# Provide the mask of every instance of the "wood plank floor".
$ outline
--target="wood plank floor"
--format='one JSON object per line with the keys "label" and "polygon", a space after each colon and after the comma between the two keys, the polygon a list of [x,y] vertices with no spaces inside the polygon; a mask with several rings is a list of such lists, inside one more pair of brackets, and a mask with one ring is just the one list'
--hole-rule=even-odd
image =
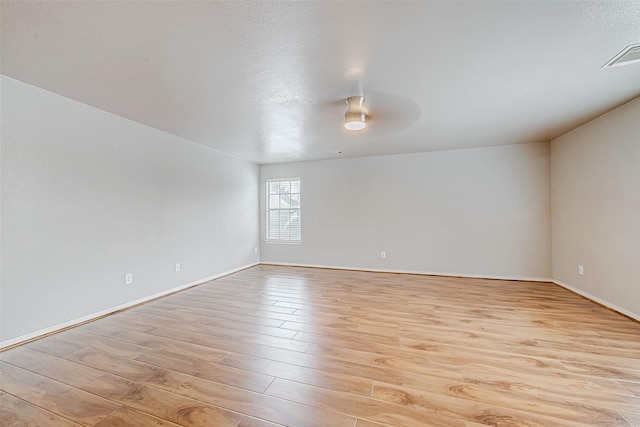
{"label": "wood plank floor", "polygon": [[234,426],[238,427],[285,426],[379,427],[384,426],[640,426],[640,324],[599,306],[550,283],[506,281],[284,267],[261,265],[0,353],[2,426]]}

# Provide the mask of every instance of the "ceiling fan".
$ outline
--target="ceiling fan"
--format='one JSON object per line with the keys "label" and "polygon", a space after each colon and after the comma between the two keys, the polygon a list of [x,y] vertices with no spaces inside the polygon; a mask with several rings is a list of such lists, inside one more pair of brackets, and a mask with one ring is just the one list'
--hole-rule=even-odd
{"label": "ceiling fan", "polygon": [[415,124],[421,116],[420,106],[412,100],[404,96],[378,91],[364,91],[362,94],[348,97],[343,99],[330,101],[324,105],[329,111],[325,110],[323,116],[334,123],[339,123],[341,109],[343,116],[343,129],[349,134],[359,134],[371,136],[382,136],[399,132]]}

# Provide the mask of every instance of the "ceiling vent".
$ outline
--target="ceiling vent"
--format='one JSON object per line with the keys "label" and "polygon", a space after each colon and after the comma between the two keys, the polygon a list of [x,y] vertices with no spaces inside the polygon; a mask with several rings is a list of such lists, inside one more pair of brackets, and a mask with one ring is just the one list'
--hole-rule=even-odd
{"label": "ceiling vent", "polygon": [[609,61],[602,68],[611,67],[627,65],[640,62],[640,44],[634,44],[628,46]]}

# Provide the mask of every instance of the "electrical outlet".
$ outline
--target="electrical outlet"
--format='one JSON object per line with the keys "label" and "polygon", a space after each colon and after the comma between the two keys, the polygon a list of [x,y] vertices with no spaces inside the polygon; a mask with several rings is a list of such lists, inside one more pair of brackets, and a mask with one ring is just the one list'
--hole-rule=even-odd
{"label": "electrical outlet", "polygon": [[380,258],[384,259],[385,257],[386,259],[386,253],[385,251],[381,251],[380,254]]}
{"label": "electrical outlet", "polygon": [[584,269],[583,265],[579,265],[578,268],[578,274],[580,275],[584,275]]}
{"label": "electrical outlet", "polygon": [[125,275],[125,284],[128,285],[133,283],[133,277],[131,273]]}
{"label": "electrical outlet", "polygon": [[258,253],[258,246],[255,246],[254,251],[254,253]]}
{"label": "electrical outlet", "polygon": [[175,272],[180,272],[181,268],[181,267],[180,263],[175,263]]}

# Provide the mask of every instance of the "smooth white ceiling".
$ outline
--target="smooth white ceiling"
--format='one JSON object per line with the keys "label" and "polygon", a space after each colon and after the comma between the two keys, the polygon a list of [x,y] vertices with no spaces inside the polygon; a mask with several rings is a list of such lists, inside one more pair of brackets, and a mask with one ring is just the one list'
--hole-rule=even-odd
{"label": "smooth white ceiling", "polygon": [[[542,141],[555,137],[640,94],[640,64],[606,69],[600,67],[625,47],[640,41],[640,1],[573,2],[569,1],[501,2],[253,2],[2,2],[2,74],[256,163],[417,152]],[[343,130],[344,98],[364,94],[371,118],[367,129],[358,133]]]}

